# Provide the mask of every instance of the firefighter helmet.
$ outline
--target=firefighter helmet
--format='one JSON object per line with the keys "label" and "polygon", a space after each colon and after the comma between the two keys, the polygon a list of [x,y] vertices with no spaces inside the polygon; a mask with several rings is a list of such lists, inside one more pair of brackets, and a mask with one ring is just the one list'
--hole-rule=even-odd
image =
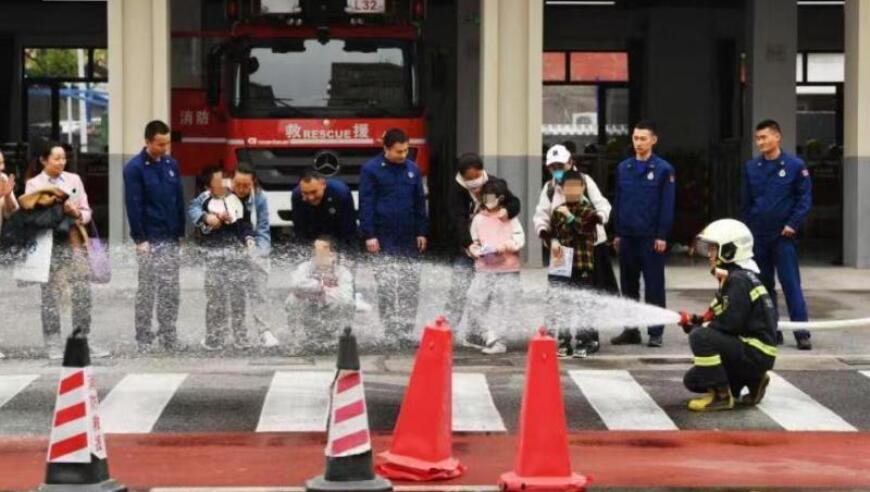
{"label": "firefighter helmet", "polygon": [[728,264],[738,264],[752,259],[754,242],[752,234],[748,227],[740,221],[732,219],[720,219],[709,224],[697,237],[699,243],[717,246],[717,259],[719,263]]}

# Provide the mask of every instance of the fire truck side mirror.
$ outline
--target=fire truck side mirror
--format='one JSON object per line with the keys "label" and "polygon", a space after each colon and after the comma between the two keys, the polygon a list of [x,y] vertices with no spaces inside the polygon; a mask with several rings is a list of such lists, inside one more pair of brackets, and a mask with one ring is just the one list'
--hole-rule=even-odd
{"label": "fire truck side mirror", "polygon": [[206,97],[208,105],[212,107],[218,106],[220,101],[222,76],[221,65],[221,52],[217,50],[213,50],[208,53],[206,72]]}

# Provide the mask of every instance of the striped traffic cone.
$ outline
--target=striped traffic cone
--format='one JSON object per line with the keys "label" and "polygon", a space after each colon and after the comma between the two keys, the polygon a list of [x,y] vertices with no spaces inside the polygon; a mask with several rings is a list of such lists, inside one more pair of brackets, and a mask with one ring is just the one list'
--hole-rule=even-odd
{"label": "striped traffic cone", "polygon": [[87,338],[81,330],[75,330],[67,340],[60,379],[47,459],[46,481],[38,490],[44,492],[121,492],[128,489],[109,477],[107,454],[98,412],[98,397],[90,366],[90,357]]}
{"label": "striped traffic cone", "polygon": [[325,473],[306,482],[306,491],[312,492],[353,491],[392,491],[392,483],[374,474],[372,452],[362,375],[356,341],[349,328],[345,328],[344,333],[340,338],[336,377],[331,388],[328,429],[328,439],[325,451],[326,457]]}

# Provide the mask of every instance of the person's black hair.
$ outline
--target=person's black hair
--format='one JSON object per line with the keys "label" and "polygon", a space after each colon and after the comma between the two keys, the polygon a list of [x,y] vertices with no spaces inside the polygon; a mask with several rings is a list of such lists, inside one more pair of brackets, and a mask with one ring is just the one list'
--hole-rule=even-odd
{"label": "person's black hair", "polygon": [[561,184],[563,185],[569,181],[578,181],[576,180],[582,181],[585,187],[585,179],[582,173],[576,170],[571,169],[565,172],[562,179]]}
{"label": "person's black hair", "polygon": [[302,182],[309,183],[313,181],[325,181],[326,177],[318,171],[313,169],[308,169],[302,174],[300,181]]}
{"label": "person's black hair", "polygon": [[145,127],[144,135],[146,140],[149,141],[153,140],[157,135],[166,135],[170,134],[170,129],[168,125],[164,122],[160,120],[153,120],[148,123]]}
{"label": "person's black hair", "polygon": [[477,153],[465,153],[460,156],[458,160],[458,172],[463,176],[468,170],[472,169],[483,170],[484,166],[482,158]]}
{"label": "person's black hair", "polygon": [[235,174],[244,174],[252,176],[253,179],[256,183],[257,177],[256,171],[252,165],[248,163],[242,162],[243,163],[238,163],[235,170]]}
{"label": "person's black hair", "polygon": [[383,138],[383,143],[385,148],[389,148],[398,143],[405,143],[409,142],[409,138],[407,134],[401,129],[397,128],[392,128],[387,130]]}
{"label": "person's black hair", "polygon": [[481,190],[481,195],[487,195],[489,194],[494,195],[500,198],[505,198],[507,194],[507,186],[505,182],[501,180],[494,180],[490,179],[483,186]]}
{"label": "person's black hair", "polygon": [[757,124],[755,130],[757,132],[765,129],[769,129],[774,131],[777,133],[782,134],[781,128],[778,122],[772,119],[765,119]]}
{"label": "person's black hair", "polygon": [[571,140],[567,140],[563,142],[562,141],[562,145],[571,153],[572,157],[577,154],[578,149],[576,143]]}
{"label": "person's black hair", "polygon": [[210,166],[203,170],[198,179],[199,183],[200,189],[204,190],[208,189],[213,178],[215,174],[219,173],[223,173],[223,168],[219,166]]}
{"label": "person's black hair", "polygon": [[321,234],[315,238],[315,242],[326,242],[330,247],[330,251],[335,251],[336,247],[336,240],[330,235],[325,234]]}
{"label": "person's black hair", "polygon": [[656,125],[652,122],[648,120],[642,120],[634,125],[634,130],[645,130],[650,131],[653,135],[657,135],[657,129]]}

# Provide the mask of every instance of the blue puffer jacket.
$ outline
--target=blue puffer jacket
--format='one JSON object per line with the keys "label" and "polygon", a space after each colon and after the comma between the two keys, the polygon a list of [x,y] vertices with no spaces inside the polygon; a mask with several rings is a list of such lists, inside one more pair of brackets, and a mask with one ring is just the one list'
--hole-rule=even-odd
{"label": "blue puffer jacket", "polygon": [[402,164],[388,163],[382,153],[364,165],[361,173],[359,191],[359,211],[360,231],[363,239],[378,238],[383,253],[399,255],[417,255],[416,237],[428,235],[429,224],[425,193],[421,173],[416,164],[409,160]]}

